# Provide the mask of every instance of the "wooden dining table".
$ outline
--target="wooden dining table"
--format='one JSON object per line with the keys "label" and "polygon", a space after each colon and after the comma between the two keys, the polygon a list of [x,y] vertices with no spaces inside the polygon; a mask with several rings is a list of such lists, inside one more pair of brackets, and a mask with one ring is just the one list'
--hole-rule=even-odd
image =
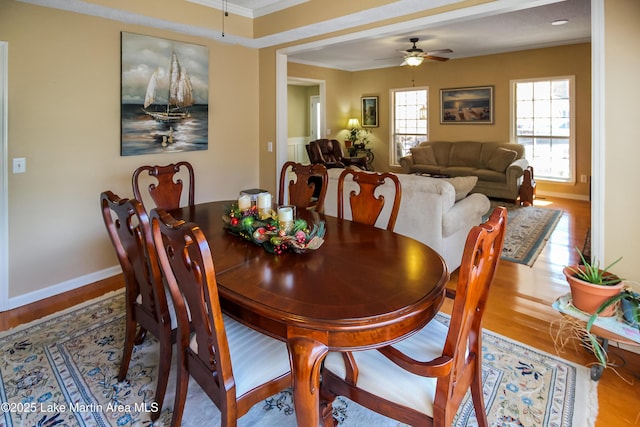
{"label": "wooden dining table", "polygon": [[393,343],[419,330],[435,316],[442,304],[449,273],[444,260],[431,248],[413,239],[382,229],[307,211],[305,218],[310,223],[321,220],[326,224],[325,241],[319,249],[304,253],[271,254],[258,245],[225,231],[222,218],[232,200],[198,204],[169,212],[175,217],[198,224],[207,237],[214,261],[221,305],[226,313],[256,330],[285,341],[288,347],[293,376],[293,389],[296,418],[299,426],[318,426],[320,414],[319,384],[321,364],[328,351],[353,351],[376,348]]}

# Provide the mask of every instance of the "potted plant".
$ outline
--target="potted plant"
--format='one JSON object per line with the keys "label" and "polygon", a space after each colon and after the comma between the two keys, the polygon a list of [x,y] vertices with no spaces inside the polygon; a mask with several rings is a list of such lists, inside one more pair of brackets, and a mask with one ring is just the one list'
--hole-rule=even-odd
{"label": "potted plant", "polygon": [[586,327],[586,338],[593,353],[598,360],[600,366],[592,370],[592,377],[599,377],[602,371],[607,365],[607,358],[606,349],[595,335],[591,333],[592,326],[600,314],[605,312],[610,309],[616,307],[616,303],[620,301],[622,306],[623,314],[623,319],[632,326],[640,330],[640,293],[634,291],[630,288],[625,287],[622,291],[606,300],[591,316],[588,321]]}
{"label": "potted plant", "polygon": [[[572,302],[575,307],[589,314],[593,314],[608,300],[621,292],[623,285],[622,279],[608,270],[622,259],[619,258],[604,268],[600,268],[599,262],[595,260],[592,262],[587,261],[580,250],[576,248],[583,264],[567,266],[562,270],[570,286],[571,290]],[[615,306],[608,306],[599,313],[603,316],[610,316],[614,314],[615,310]]]}

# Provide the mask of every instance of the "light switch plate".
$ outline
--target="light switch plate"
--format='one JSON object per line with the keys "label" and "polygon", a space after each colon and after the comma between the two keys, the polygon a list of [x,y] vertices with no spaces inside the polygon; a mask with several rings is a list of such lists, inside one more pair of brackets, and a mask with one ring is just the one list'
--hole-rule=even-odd
{"label": "light switch plate", "polygon": [[15,174],[22,173],[26,173],[26,158],[13,158],[13,173]]}

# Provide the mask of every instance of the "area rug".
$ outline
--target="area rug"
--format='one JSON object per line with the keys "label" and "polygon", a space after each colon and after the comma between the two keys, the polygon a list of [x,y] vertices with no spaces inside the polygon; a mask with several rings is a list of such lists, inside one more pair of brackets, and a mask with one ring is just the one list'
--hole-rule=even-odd
{"label": "area rug", "polygon": [[[151,423],[149,413],[155,388],[158,346],[157,340],[149,337],[135,349],[126,381],[117,382],[124,330],[124,297],[122,292],[116,292],[34,323],[0,334],[0,351],[3,356],[0,368],[0,395],[2,407],[0,426],[169,426],[171,420],[175,367],[172,371],[164,408],[158,421]],[[585,368],[488,331],[483,331],[483,387],[490,426],[532,426],[576,427],[593,426],[597,412],[597,383],[589,381],[589,371]],[[291,390],[286,390],[256,405],[239,420],[238,426],[296,426]],[[363,408],[355,403],[341,397],[334,403],[334,415],[342,427],[356,426],[371,427],[404,425]],[[191,380],[182,426],[220,425],[220,413],[195,383]],[[454,426],[477,426],[471,401],[467,395],[456,417]],[[446,324],[450,320],[446,314],[439,314],[437,320]]]}
{"label": "area rug", "polygon": [[508,211],[506,232],[501,259],[512,262],[523,264],[531,267],[544,248],[548,240],[562,216],[563,212],[558,209],[543,208],[535,206],[523,206],[507,203],[491,201],[491,209],[482,219],[486,221],[490,212],[497,206],[505,206]]}

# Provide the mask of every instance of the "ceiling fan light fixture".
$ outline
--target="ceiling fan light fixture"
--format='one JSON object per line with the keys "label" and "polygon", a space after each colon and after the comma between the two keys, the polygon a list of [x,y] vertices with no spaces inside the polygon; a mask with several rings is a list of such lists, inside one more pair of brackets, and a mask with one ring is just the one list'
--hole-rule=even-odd
{"label": "ceiling fan light fixture", "polygon": [[424,60],[425,59],[421,56],[409,56],[405,58],[407,65],[412,66],[418,66],[422,64]]}

